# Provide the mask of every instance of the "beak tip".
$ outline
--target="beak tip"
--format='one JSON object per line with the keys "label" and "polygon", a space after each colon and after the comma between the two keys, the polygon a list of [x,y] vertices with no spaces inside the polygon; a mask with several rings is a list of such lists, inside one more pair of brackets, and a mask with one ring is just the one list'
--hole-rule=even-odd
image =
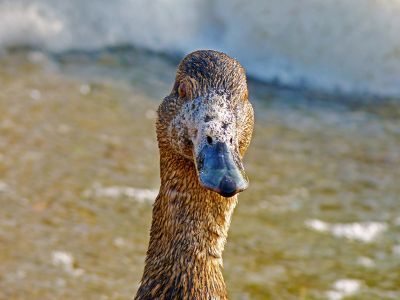
{"label": "beak tip", "polygon": [[228,195],[229,198],[231,194],[232,196],[235,194],[236,194],[237,187],[235,182],[231,176],[229,176],[225,175],[221,180],[221,181],[219,185],[219,190],[220,190],[222,195],[225,196],[224,194]]}
{"label": "beak tip", "polygon": [[232,177],[230,176],[224,175],[220,182],[219,186],[221,190],[232,191],[236,189],[236,184]]}
{"label": "beak tip", "polygon": [[218,193],[223,196],[226,197],[231,197],[247,188],[247,186],[248,185],[244,184],[244,187],[238,187],[238,186],[233,178],[230,176],[225,175],[221,180],[220,184],[219,185],[219,189]]}

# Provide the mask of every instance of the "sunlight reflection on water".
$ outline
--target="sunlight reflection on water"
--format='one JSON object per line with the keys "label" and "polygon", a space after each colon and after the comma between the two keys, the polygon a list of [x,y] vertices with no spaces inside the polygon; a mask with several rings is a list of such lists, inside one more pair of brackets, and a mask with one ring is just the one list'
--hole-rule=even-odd
{"label": "sunlight reflection on water", "polygon": [[154,190],[137,188],[122,186],[118,186],[102,187],[100,183],[94,183],[90,189],[86,189],[83,193],[83,196],[86,198],[93,196],[100,197],[108,197],[116,199],[122,196],[125,196],[139,202],[145,202],[145,201],[153,203],[158,194],[158,190]]}
{"label": "sunlight reflection on water", "polygon": [[329,300],[339,300],[344,298],[345,297],[355,295],[360,289],[362,285],[360,281],[351,279],[342,279],[335,281],[333,285],[334,289],[335,290],[328,291],[327,290],[326,295]]}
{"label": "sunlight reflection on water", "polygon": [[305,226],[311,229],[321,232],[330,232],[333,236],[340,237],[346,237],[344,238],[359,240],[365,242],[371,242],[381,233],[388,229],[388,224],[381,222],[369,222],[341,224],[329,224],[323,221],[316,219],[310,219],[305,221]]}

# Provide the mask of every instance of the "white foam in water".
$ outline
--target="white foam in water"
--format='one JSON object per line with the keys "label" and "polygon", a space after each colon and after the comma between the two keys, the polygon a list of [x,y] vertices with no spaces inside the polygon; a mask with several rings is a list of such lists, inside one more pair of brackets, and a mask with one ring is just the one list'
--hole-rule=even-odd
{"label": "white foam in water", "polygon": [[128,197],[138,202],[148,202],[153,203],[159,192],[156,190],[143,189],[123,186],[116,186],[102,187],[100,183],[94,183],[90,189],[86,189],[83,193],[83,197],[89,197],[93,196],[100,197],[107,197],[116,199],[122,196]]}
{"label": "white foam in water", "polygon": [[0,3],[0,48],[25,44],[42,47],[55,51],[63,51],[69,49],[97,49],[105,46],[134,45],[162,52],[185,54],[194,50],[208,48],[223,51],[236,58],[243,64],[249,74],[264,80],[277,80],[284,84],[300,86],[305,85],[315,88],[330,90],[338,89],[347,92],[366,92],[384,95],[400,95],[400,38],[400,1],[388,0],[327,0],[323,1],[307,0],[300,1],[296,0],[279,1],[267,0],[212,0],[208,1],[196,0],[141,0],[99,1],[79,0],[62,1],[44,0],[16,0]]}
{"label": "white foam in water", "polygon": [[365,222],[361,223],[339,224],[332,225],[331,231],[334,236],[341,237],[345,237],[349,239],[355,239],[360,240],[366,242],[370,242],[374,240],[380,233],[387,230],[389,226],[385,223],[375,222]]}
{"label": "white foam in water", "polygon": [[375,262],[371,259],[368,257],[362,256],[357,258],[357,263],[365,267],[373,267],[375,266]]}
{"label": "white foam in water", "polygon": [[74,266],[75,260],[72,254],[68,252],[58,251],[53,251],[51,255],[53,265],[61,268],[68,273],[74,276],[79,276],[83,275],[85,271],[83,269],[75,268]]}
{"label": "white foam in water", "polygon": [[32,1],[28,4],[23,1],[4,2],[0,4],[0,47],[27,45],[38,46],[46,45],[49,40],[53,38],[57,39],[57,37],[63,28],[62,22],[55,17],[51,10],[44,10],[41,1]]}
{"label": "white foam in water", "polygon": [[311,229],[321,232],[329,232],[333,235],[337,237],[344,237],[353,240],[359,240],[365,242],[371,242],[376,239],[377,236],[388,229],[388,225],[383,222],[365,222],[359,223],[335,224],[330,224],[320,220],[316,219],[310,219],[305,221],[305,226]]}
{"label": "white foam in water", "polygon": [[340,300],[344,298],[345,297],[355,295],[360,289],[362,285],[362,282],[358,280],[350,279],[341,279],[336,281],[335,281],[333,285],[334,290],[328,291],[326,293],[327,298],[330,300]]}
{"label": "white foam in water", "polygon": [[0,180],[0,192],[8,192],[9,190],[9,186],[4,182]]}

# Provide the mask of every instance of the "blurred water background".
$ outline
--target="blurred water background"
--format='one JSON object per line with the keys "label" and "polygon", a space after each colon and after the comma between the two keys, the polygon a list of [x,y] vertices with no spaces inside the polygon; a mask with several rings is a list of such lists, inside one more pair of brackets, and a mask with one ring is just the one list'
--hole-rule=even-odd
{"label": "blurred water background", "polygon": [[250,180],[250,188],[239,196],[224,256],[224,273],[230,299],[400,299],[400,84],[400,0],[259,1],[205,1],[193,0],[103,1],[14,0],[0,2],[0,299],[132,299],[138,287],[147,247],[152,204],[159,188],[158,153],[155,132],[155,111],[162,98],[170,92],[179,60],[187,53],[199,49],[221,50],[240,61],[249,75],[250,99],[255,109],[256,123],[253,139],[245,158],[245,167]]}
{"label": "blurred water background", "polygon": [[400,2],[393,0],[330,0],[324,1],[306,0],[302,1],[216,0],[155,0],[145,1],[119,0],[115,1],[99,0],[95,2],[76,0],[67,1],[53,0],[1,0],[0,5],[0,47],[27,45],[41,47],[53,51],[63,51],[71,49],[91,50],[109,46],[133,45],[159,52],[181,55],[200,49],[214,49],[229,53],[243,64],[250,75],[263,80],[276,81],[283,84],[352,92],[367,92],[382,95],[399,95],[400,89],[398,82],[400,75],[400,41],[398,37],[400,30]]}

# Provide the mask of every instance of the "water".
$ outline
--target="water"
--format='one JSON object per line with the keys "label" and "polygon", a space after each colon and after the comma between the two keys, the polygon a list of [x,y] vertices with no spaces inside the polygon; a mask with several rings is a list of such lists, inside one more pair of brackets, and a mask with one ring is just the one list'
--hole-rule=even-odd
{"label": "water", "polygon": [[[0,299],[132,299],[141,278],[151,219],[151,203],[159,186],[158,155],[155,133],[155,111],[161,100],[171,89],[177,65],[176,61],[127,48],[86,54],[79,51],[52,57],[37,51],[13,51],[0,58]],[[345,97],[299,89],[286,89],[250,80],[250,99],[256,111],[254,137],[245,158],[245,168],[250,180],[250,188],[239,196],[239,204],[234,213],[224,256],[224,273],[230,299],[383,299],[400,299],[400,186],[398,182],[400,170],[400,105],[395,101],[373,98]]]}
{"label": "water", "polygon": [[92,1],[72,0],[68,1],[44,0],[2,0],[0,4],[0,49],[24,45],[52,51],[79,50],[96,50],[104,47],[128,45],[144,48],[156,52],[173,54],[180,57],[197,49],[213,49],[225,52],[239,60],[251,76],[268,82],[275,81],[285,85],[298,86],[333,91],[340,90],[347,93],[366,93],[387,96],[400,96],[400,40],[397,35],[400,30],[400,2],[395,0],[328,0],[322,1],[308,0],[268,1],[214,0],[176,0],[172,1],[158,0],[146,1],[121,0],[112,2],[105,0]]}

